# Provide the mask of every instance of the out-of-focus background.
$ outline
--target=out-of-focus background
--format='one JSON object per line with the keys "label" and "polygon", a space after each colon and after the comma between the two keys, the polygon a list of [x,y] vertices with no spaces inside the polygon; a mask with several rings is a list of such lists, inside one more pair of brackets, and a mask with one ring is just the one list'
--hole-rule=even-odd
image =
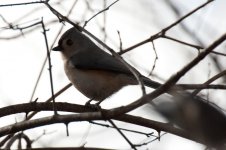
{"label": "out-of-focus background", "polygon": [[[39,102],[44,101],[51,96],[48,66],[46,63],[40,76],[43,65],[46,59],[46,47],[42,29],[40,24],[23,30],[15,29],[16,27],[20,28],[27,27],[43,19],[47,32],[48,43],[49,47],[58,45],[53,43],[59,30],[63,24],[63,31],[60,35],[72,26],[67,23],[60,23],[57,17],[42,3],[29,4],[25,5],[3,6],[7,4],[33,2],[26,0],[1,0],[0,5],[0,41],[1,45],[0,52],[0,106],[3,107],[15,104],[26,103],[34,100],[38,98]],[[116,51],[120,51],[120,37],[123,50],[138,43],[157,33],[197,7],[206,2],[205,0],[160,0],[156,1],[144,0],[135,1],[127,0],[121,0],[112,5],[108,10],[92,19],[85,28]],[[192,47],[167,39],[160,38],[154,41],[156,53],[153,49],[152,43],[148,43],[130,51],[122,55],[125,60],[136,68],[144,75],[148,76],[155,65],[155,67],[149,78],[162,83],[198,55],[198,50]],[[99,147],[121,149],[130,149],[130,147],[115,129],[111,129],[85,122],[75,122],[69,124],[70,137],[66,137],[66,132],[65,125],[61,124],[50,125],[28,130],[24,132],[33,139],[38,139],[33,143],[33,147],[60,146],[70,147],[83,145],[93,147]],[[190,16],[167,32],[166,35],[204,48],[209,45],[226,31],[226,22],[225,18],[226,10],[226,1],[222,0],[215,0]],[[48,3],[61,13],[66,16],[71,8],[75,4],[68,18],[82,26],[90,18],[114,2],[111,0],[53,0]],[[124,132],[134,144],[140,144],[147,143],[137,149],[154,149],[169,150],[173,149],[194,150],[200,150],[205,148],[202,145],[170,134],[164,134],[159,141],[157,140],[150,142],[155,137],[148,137],[136,133]],[[214,75],[225,69],[225,56],[211,54],[179,80],[179,83],[201,84]],[[101,104],[102,108],[112,108],[128,104],[143,96],[139,86],[129,86],[124,88],[106,100]],[[51,52],[54,91],[56,92],[70,82],[64,73],[60,52]],[[59,101],[80,104],[84,104],[88,99],[72,86],[55,100]],[[201,93],[219,106],[225,108],[226,103],[224,99],[226,92],[223,90],[203,90]],[[154,120],[166,122],[158,113],[154,111],[150,113],[150,109],[145,106],[135,110],[130,113],[139,116],[145,117]],[[1,118],[0,127],[1,127],[21,121],[25,118],[25,114],[19,114]],[[142,127],[115,121],[119,127],[137,130],[148,133],[154,132],[154,135],[158,135],[157,131]],[[226,43],[214,50],[220,52],[225,53]],[[34,118],[51,115],[52,112],[38,113]],[[225,79],[220,79],[214,83],[224,83]],[[37,80],[41,76],[36,89],[34,90]],[[147,88],[148,93],[153,90]],[[107,124],[107,122],[102,121],[102,123]],[[9,26],[13,26],[14,30]],[[155,63],[156,56],[158,58]]]}

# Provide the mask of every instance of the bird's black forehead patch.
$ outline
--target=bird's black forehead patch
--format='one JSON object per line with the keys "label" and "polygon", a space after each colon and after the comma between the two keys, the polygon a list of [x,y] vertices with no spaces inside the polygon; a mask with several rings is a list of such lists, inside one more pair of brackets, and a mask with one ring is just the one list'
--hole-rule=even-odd
{"label": "bird's black forehead patch", "polygon": [[67,37],[71,34],[69,33],[75,32],[77,34],[81,34],[81,31],[80,31],[74,27],[73,27],[69,29],[62,35],[61,39],[65,39],[65,37]]}
{"label": "bird's black forehead patch", "polygon": [[68,30],[61,36],[60,40],[66,39],[64,38],[67,37],[70,33],[71,31],[72,33],[73,28],[72,28]]}

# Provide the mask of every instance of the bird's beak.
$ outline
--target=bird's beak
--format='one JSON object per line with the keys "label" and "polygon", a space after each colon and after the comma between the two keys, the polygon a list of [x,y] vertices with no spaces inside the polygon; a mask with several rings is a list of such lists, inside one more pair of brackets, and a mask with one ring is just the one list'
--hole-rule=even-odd
{"label": "bird's beak", "polygon": [[61,50],[63,49],[58,46],[55,47],[51,50],[56,51],[63,51]]}

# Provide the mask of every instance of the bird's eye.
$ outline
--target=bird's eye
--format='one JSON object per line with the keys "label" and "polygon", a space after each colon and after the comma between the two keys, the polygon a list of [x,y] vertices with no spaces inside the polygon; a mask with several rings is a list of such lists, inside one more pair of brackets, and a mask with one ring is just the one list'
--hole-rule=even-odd
{"label": "bird's eye", "polygon": [[74,43],[73,42],[71,39],[67,39],[66,42],[67,45],[70,46]]}

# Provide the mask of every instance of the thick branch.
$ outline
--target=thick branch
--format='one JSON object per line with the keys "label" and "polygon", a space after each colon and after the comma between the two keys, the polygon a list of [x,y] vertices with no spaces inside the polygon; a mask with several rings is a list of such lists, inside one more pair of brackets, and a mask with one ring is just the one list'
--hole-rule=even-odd
{"label": "thick branch", "polygon": [[[28,120],[21,122],[8,126],[0,128],[0,136],[2,136],[20,131],[29,129],[41,126],[48,125],[56,123],[67,123],[77,121],[86,121],[99,120],[103,120],[102,113],[98,112],[93,112],[93,110],[81,105],[65,103],[57,102],[56,101],[55,106],[58,111],[64,111],[69,112],[80,113],[82,114],[62,115],[58,115],[32,120]],[[145,127],[154,129],[158,131],[165,131],[186,138],[193,140],[196,140],[193,138],[185,132],[176,128],[172,127],[171,125],[143,118],[124,114],[126,115],[122,115],[119,117],[115,117],[114,119],[121,121],[130,123],[138,125]],[[8,106],[0,109],[0,117],[1,117],[18,113],[27,113],[33,111],[52,111],[52,103],[25,103],[23,104]],[[107,110],[103,110],[103,114],[104,112]],[[103,115],[105,116],[103,117],[109,117],[107,116]]]}

